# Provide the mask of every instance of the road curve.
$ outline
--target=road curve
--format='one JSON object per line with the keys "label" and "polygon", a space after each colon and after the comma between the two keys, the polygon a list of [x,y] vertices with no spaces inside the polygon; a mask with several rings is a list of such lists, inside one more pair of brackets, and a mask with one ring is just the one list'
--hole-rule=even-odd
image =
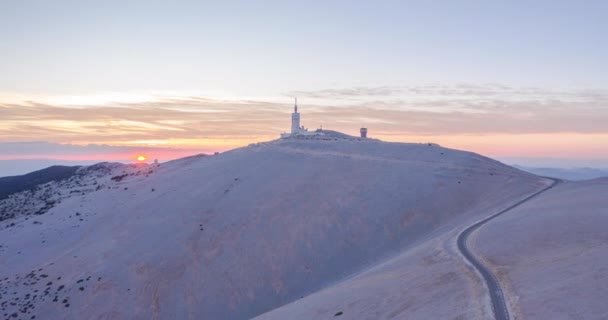
{"label": "road curve", "polygon": [[503,292],[494,274],[475,257],[467,246],[467,241],[470,234],[484,224],[489,221],[513,209],[534,198],[562,182],[561,180],[552,178],[546,178],[553,180],[552,184],[503,210],[484,219],[473,224],[465,229],[458,235],[457,244],[458,249],[466,260],[481,274],[488,288],[494,314],[495,320],[509,320],[509,315],[504,298]]}

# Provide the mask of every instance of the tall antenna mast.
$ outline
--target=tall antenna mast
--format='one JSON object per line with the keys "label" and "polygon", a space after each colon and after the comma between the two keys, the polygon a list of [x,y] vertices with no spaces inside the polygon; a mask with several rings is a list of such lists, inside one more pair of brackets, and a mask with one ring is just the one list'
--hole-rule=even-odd
{"label": "tall antenna mast", "polygon": [[296,114],[298,112],[297,107],[298,109],[297,104],[297,97],[293,97],[295,98],[295,103],[294,108]]}

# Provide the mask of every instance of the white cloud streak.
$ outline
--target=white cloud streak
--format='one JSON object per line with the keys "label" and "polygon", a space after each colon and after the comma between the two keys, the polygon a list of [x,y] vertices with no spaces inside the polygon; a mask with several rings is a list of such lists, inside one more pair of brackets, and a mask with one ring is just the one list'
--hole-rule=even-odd
{"label": "white cloud streak", "polygon": [[[427,86],[409,87],[364,87],[310,91],[296,91],[284,93],[284,103],[277,103],[280,97],[268,99],[234,99],[226,100],[197,96],[152,96],[121,100],[95,96],[91,101],[104,101],[104,103],[68,104],[49,103],[57,100],[52,99],[0,101],[0,141],[28,141],[44,139],[49,141],[82,143],[102,141],[120,142],[200,139],[223,140],[252,140],[274,137],[288,128],[292,101],[286,96],[298,96],[303,114],[303,123],[312,128],[322,125],[326,128],[352,132],[362,125],[385,135],[415,134],[420,135],[450,134],[471,135],[502,133],[511,134],[568,132],[585,134],[608,133],[608,90],[586,90],[554,91],[535,88],[516,88],[489,84],[484,85]],[[82,96],[72,101],[89,101]]]}

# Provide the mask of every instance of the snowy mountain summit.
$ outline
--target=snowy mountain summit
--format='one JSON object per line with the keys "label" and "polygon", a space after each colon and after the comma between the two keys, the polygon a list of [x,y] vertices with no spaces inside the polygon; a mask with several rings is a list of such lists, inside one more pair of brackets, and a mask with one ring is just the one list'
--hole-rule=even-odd
{"label": "snowy mountain summit", "polygon": [[[333,318],[337,313],[344,318],[371,318],[360,312],[357,317],[342,305],[331,305],[331,299],[322,298],[329,306],[304,310],[278,308],[307,296],[314,300],[316,292],[383,266],[387,261],[414,252],[423,244],[452,236],[465,226],[548,185],[550,181],[521,171],[477,154],[449,149],[432,144],[391,143],[351,136],[331,131],[323,131],[323,135],[297,135],[233,150],[218,155],[189,157],[153,166],[100,165],[82,168],[77,175],[67,180],[47,184],[11,196],[0,203],[0,292],[1,315],[11,319],[80,319],[195,319],[245,319],[259,316],[278,319],[301,312],[303,318]],[[442,281],[446,284],[471,277],[471,273],[446,242],[434,242],[434,247],[425,253],[434,253],[424,263],[454,259],[453,271]],[[368,307],[368,312],[385,314],[395,311],[398,305],[385,300],[383,311]],[[442,310],[464,302],[446,300],[432,310]],[[404,309],[396,317],[415,314],[429,305],[420,308]],[[414,274],[419,266],[410,266]],[[473,293],[478,284],[469,287]],[[403,287],[413,291],[423,289]]]}

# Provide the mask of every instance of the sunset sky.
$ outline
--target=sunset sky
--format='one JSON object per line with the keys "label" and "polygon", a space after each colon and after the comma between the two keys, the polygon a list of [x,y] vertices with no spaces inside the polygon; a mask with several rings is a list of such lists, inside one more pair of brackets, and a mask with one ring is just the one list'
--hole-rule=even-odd
{"label": "sunset sky", "polygon": [[0,161],[20,159],[46,159],[84,161],[129,161],[143,151],[152,159],[166,160],[196,153],[222,151],[260,141],[275,139],[289,128],[294,96],[298,96],[303,125],[357,134],[359,127],[368,127],[370,137],[403,142],[435,142],[447,147],[470,150],[501,159],[535,161],[539,165],[608,166],[608,1],[182,1],[5,1],[0,2]]}

